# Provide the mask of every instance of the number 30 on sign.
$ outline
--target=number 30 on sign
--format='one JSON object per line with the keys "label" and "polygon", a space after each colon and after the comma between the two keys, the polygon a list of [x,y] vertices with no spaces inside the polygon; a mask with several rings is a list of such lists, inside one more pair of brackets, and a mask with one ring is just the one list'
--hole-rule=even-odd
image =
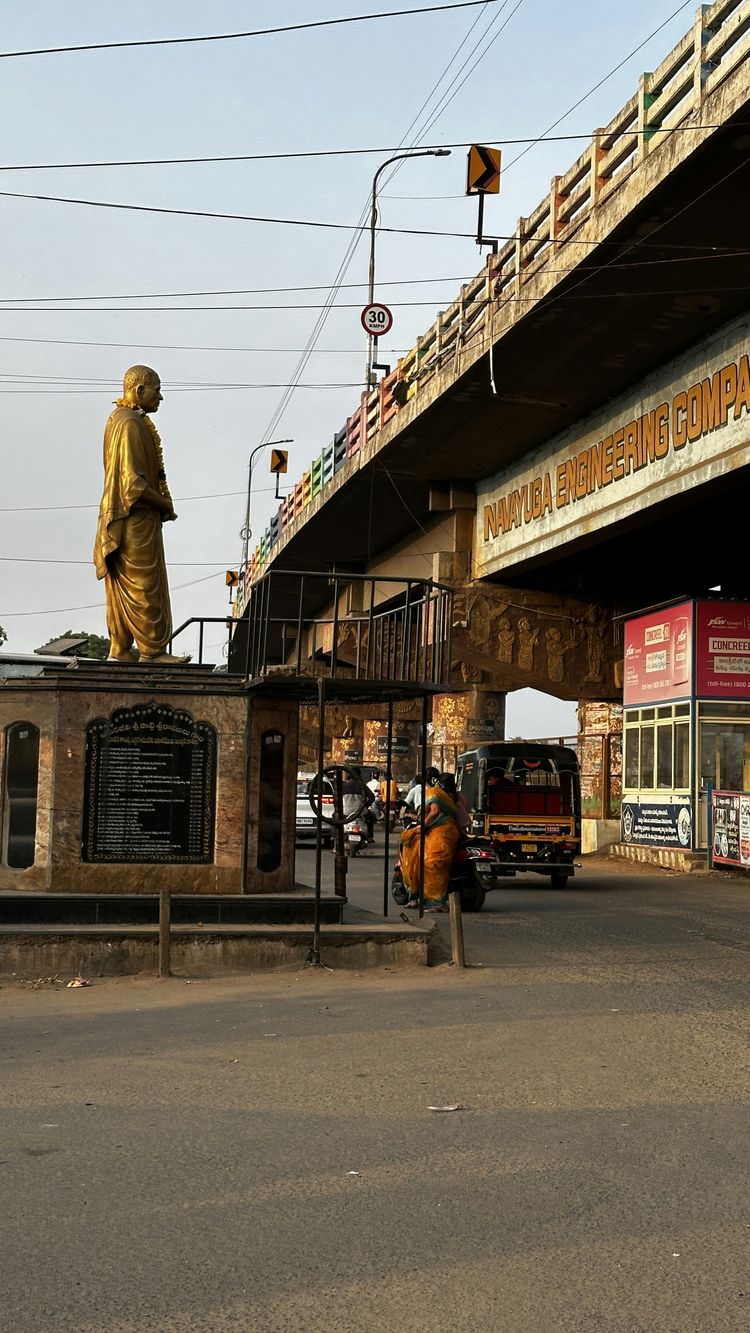
{"label": "number 30 on sign", "polygon": [[387,334],[393,326],[393,316],[391,310],[385,305],[374,303],[366,306],[362,312],[361,322],[366,332],[376,337]]}

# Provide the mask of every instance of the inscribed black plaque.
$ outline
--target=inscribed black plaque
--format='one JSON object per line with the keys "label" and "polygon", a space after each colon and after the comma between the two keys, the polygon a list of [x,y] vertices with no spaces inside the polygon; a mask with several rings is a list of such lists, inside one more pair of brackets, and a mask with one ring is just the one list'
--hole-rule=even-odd
{"label": "inscribed black plaque", "polygon": [[109,719],[97,719],[87,727],[82,860],[89,862],[147,863],[211,863],[213,859],[216,780],[216,731],[210,724],[195,721],[189,713],[153,703],[116,710]]}

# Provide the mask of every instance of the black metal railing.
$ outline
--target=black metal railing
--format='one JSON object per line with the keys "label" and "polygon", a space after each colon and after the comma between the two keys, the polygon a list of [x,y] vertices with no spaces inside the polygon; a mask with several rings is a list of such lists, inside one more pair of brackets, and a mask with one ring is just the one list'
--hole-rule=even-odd
{"label": "black metal railing", "polygon": [[[171,653],[178,637],[182,636],[193,626],[197,626],[197,654],[193,653],[192,660],[195,665],[204,665],[204,654],[206,650],[205,639],[205,627],[209,625],[220,625],[224,627],[226,635],[226,645],[221,645],[221,664],[225,664],[228,659],[232,631],[233,621],[225,615],[220,617],[191,617],[173,630],[168,647]],[[178,647],[187,650],[194,645],[182,642]]]}
{"label": "black metal railing", "polygon": [[446,687],[449,677],[454,590],[444,585],[420,579],[314,572],[271,571],[253,586],[243,618],[235,623],[228,670],[254,680],[278,671],[298,676],[322,675],[330,679],[347,679]]}

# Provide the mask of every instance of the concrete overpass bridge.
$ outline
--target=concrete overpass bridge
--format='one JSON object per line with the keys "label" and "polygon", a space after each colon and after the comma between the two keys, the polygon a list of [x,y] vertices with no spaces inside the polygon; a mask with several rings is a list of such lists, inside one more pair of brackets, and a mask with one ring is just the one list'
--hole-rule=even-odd
{"label": "concrete overpass bridge", "polygon": [[473,695],[532,685],[567,699],[619,700],[621,689],[618,613],[720,584],[726,594],[749,592],[745,561],[747,515],[750,511],[748,326],[750,317],[750,0],[719,0],[700,7],[690,30],[654,71],[641,76],[637,90],[527,217],[519,219],[515,239],[498,250],[377,389],[363,393],[352,414],[280,507],[245,571],[237,608],[240,613],[254,582],[268,570],[303,569],[434,578],[457,588],[453,652],[455,685]]}

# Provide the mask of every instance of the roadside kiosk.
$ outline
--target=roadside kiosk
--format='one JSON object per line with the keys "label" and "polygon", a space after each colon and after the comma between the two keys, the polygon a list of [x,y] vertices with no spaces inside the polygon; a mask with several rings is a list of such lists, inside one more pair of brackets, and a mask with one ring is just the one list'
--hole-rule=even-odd
{"label": "roadside kiosk", "polygon": [[627,843],[688,851],[708,849],[712,794],[750,792],[750,602],[713,599],[693,599],[663,606],[627,619],[625,626],[624,661],[624,751],[622,811],[622,841]]}

